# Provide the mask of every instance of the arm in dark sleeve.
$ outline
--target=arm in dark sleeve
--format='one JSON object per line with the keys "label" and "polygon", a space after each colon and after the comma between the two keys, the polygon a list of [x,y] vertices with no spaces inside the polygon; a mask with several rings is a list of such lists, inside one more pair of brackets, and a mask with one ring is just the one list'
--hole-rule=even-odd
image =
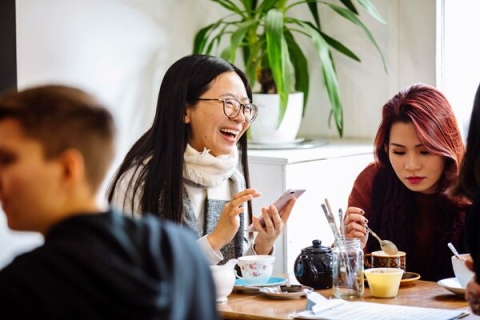
{"label": "arm in dark sleeve", "polygon": [[371,163],[359,174],[355,181],[351,192],[348,199],[348,207],[357,207],[363,209],[367,218],[367,220],[371,212],[372,204],[371,200],[372,198],[372,188],[374,177],[377,171],[375,163]]}

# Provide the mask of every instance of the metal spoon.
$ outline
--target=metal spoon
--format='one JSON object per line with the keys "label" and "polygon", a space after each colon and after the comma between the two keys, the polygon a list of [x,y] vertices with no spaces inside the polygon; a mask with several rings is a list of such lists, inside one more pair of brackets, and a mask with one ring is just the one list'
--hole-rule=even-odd
{"label": "metal spoon", "polygon": [[366,225],[365,226],[366,230],[372,234],[379,242],[382,250],[386,253],[390,255],[394,255],[398,253],[398,249],[394,243],[388,240],[381,240],[379,236],[374,232]]}
{"label": "metal spoon", "polygon": [[454,246],[450,241],[448,244],[448,246],[453,253],[458,259],[463,260],[465,259],[461,256],[460,255]]}

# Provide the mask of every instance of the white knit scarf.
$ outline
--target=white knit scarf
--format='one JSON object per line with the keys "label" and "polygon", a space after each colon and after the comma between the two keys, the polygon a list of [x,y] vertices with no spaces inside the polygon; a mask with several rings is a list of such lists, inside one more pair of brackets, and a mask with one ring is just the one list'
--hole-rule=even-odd
{"label": "white knit scarf", "polygon": [[210,150],[206,148],[200,153],[188,144],[187,145],[184,155],[185,163],[183,169],[183,177],[188,180],[208,188],[213,188],[232,176],[237,167],[238,161],[238,150],[236,146],[232,148],[232,152],[228,155],[221,155],[216,157],[210,154]]}

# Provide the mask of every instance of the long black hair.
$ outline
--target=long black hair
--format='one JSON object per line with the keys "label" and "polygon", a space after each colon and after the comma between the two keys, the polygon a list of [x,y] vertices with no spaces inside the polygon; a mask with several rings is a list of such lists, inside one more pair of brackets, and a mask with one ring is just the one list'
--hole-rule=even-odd
{"label": "long black hair", "polygon": [[460,172],[459,177],[459,182],[455,193],[464,195],[471,199],[472,199],[475,193],[480,188],[480,83],[475,96],[469,125],[468,134],[466,141],[466,150]]}
{"label": "long black hair", "polygon": [[[132,213],[134,209],[134,196],[140,191],[140,208],[142,213],[151,213],[163,218],[180,223],[182,219],[183,209],[183,176],[184,154],[187,144],[189,126],[184,122],[187,106],[193,105],[200,96],[209,89],[213,80],[221,74],[233,71],[239,76],[244,84],[248,97],[252,102],[252,91],[247,77],[244,72],[221,58],[207,55],[188,55],[175,62],[167,71],[162,81],[158,97],[156,112],[152,126],[137,140],[122,162],[109,187],[108,194],[108,202],[112,201],[116,186],[123,174],[128,170],[135,167],[140,171],[132,175],[137,178],[128,187],[133,188],[132,199]],[[241,161],[241,167],[248,188],[250,184],[247,156],[247,136],[245,133],[239,140],[238,145]],[[248,206],[249,218],[253,214],[250,201]],[[160,197],[162,202],[162,211],[159,208]]]}
{"label": "long black hair", "polygon": [[480,83],[475,95],[466,142],[466,150],[460,172],[458,186],[453,190],[453,194],[457,194],[463,195],[472,200],[472,204],[467,218],[466,231],[466,244],[467,252],[470,252],[474,263],[476,282],[479,283],[480,275],[480,235],[479,231],[480,221]]}

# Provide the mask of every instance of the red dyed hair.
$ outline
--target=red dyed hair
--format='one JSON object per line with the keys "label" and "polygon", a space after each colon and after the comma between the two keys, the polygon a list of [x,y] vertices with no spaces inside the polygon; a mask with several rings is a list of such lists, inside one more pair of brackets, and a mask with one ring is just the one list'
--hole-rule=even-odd
{"label": "red dyed hair", "polygon": [[455,116],[450,104],[446,98],[438,89],[418,82],[402,90],[392,98],[386,102],[382,110],[382,121],[377,132],[374,143],[376,161],[382,165],[391,168],[391,164],[388,155],[391,126],[397,122],[412,123],[420,141],[431,154],[442,156],[446,158],[445,169],[440,181],[440,192],[445,192],[457,182],[460,167],[465,149]]}

